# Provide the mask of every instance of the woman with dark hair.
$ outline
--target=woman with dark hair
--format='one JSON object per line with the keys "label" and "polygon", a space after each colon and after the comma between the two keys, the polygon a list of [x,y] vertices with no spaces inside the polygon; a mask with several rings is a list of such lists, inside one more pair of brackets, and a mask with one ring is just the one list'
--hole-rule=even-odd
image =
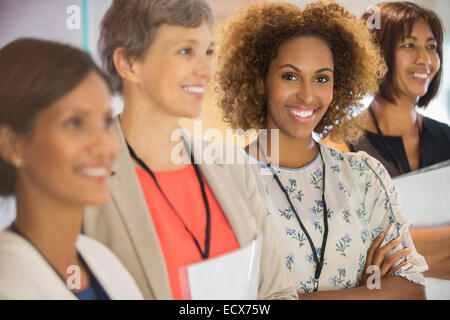
{"label": "woman with dark hair", "polygon": [[[382,52],[388,68],[388,72],[380,85],[380,91],[375,97],[366,113],[369,118],[364,125],[365,131],[365,137],[356,143],[347,142],[350,151],[358,151],[363,150],[378,159],[386,168],[392,177],[403,174],[450,159],[450,126],[421,115],[416,111],[416,107],[426,108],[431,100],[436,96],[441,82],[443,58],[443,30],[442,23],[437,14],[430,10],[422,8],[412,2],[386,2],[377,5],[380,13],[381,27],[374,29],[375,38]],[[366,13],[361,17],[366,20],[371,13]]]}
{"label": "woman with dark hair", "polygon": [[[146,299],[186,299],[191,297],[183,269],[202,262],[219,263],[220,259],[212,260],[250,245],[259,234],[263,235],[260,265],[256,264],[259,275],[256,279],[252,297],[262,299],[295,299],[296,295],[288,274],[283,265],[270,231],[266,226],[264,212],[254,179],[247,165],[224,165],[220,159],[209,161],[203,157],[203,151],[208,147],[208,143],[190,136],[186,131],[180,130],[179,118],[194,118],[199,115],[206,87],[212,76],[212,57],[214,46],[211,31],[215,17],[205,0],[115,0],[103,18],[99,46],[102,61],[114,85],[115,93],[122,95],[125,109],[114,124],[120,136],[121,150],[110,184],[112,199],[102,208],[87,213],[84,228],[85,233],[106,244],[124,263],[136,280]],[[207,285],[214,287],[220,298],[236,299],[241,297],[226,294],[232,284],[245,286],[244,282],[230,280],[225,287],[205,281]],[[237,269],[248,272],[240,260]],[[220,266],[224,271],[231,270],[230,266]]]}
{"label": "woman with dark hair", "polygon": [[[363,112],[361,122],[365,130],[365,136],[357,142],[348,142],[336,146],[345,151],[364,151],[379,160],[386,168],[391,176],[396,176],[450,159],[450,126],[423,116],[416,111],[416,106],[425,108],[437,93],[441,82],[443,57],[443,29],[441,21],[437,14],[430,10],[422,8],[412,2],[385,2],[378,5],[382,28],[374,29],[376,41],[380,47],[389,70],[380,86],[380,91],[375,97],[367,111]],[[418,251],[423,254],[429,266],[425,276],[450,280],[450,227],[429,229],[412,229],[410,232]],[[362,18],[367,19],[370,15],[366,13]]]}
{"label": "woman with dark hair", "polygon": [[[260,189],[264,196],[268,222],[275,232],[278,245],[296,287],[299,299],[424,299],[423,272],[428,268],[422,256],[416,252],[409,233],[410,223],[401,213],[389,175],[379,162],[365,153],[344,153],[316,142],[313,138],[313,132],[342,140],[349,136],[357,137],[362,131],[351,119],[351,115],[362,108],[361,99],[367,94],[374,94],[385,71],[383,60],[362,20],[357,18],[337,3],[319,1],[307,5],[303,11],[291,4],[277,3],[256,4],[230,20],[221,31],[223,38],[219,49],[217,79],[220,106],[224,112],[224,118],[236,129],[260,129],[258,140],[245,147]],[[273,145],[278,145],[278,163],[274,163],[271,157],[275,158]]]}
{"label": "woman with dark hair", "polygon": [[0,164],[0,195],[15,195],[17,202],[16,220],[11,227],[0,234],[0,297],[8,299],[142,299],[141,295],[133,279],[116,257],[108,249],[98,242],[80,234],[85,206],[102,204],[109,198],[107,182],[118,151],[117,137],[112,128],[112,113],[109,102],[110,90],[107,80],[88,54],[78,49],[58,43],[34,39],[19,39],[0,49]]}

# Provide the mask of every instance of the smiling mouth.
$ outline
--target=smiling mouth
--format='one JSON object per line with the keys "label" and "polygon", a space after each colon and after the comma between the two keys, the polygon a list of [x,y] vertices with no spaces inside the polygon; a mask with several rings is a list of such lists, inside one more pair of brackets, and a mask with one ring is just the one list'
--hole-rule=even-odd
{"label": "smiling mouth", "polygon": [[204,87],[196,86],[183,86],[183,90],[189,93],[200,94],[204,94]]}
{"label": "smiling mouth", "polygon": [[302,111],[296,110],[292,107],[288,106],[287,109],[288,113],[296,120],[300,122],[308,122],[315,118],[315,114],[316,115],[319,108],[313,109],[314,110]]}
{"label": "smiling mouth", "polygon": [[412,72],[408,74],[414,78],[421,79],[419,80],[424,80],[429,78],[429,74],[427,73],[420,73],[416,72]]}
{"label": "smiling mouth", "polygon": [[98,180],[104,180],[111,176],[111,170],[104,166],[102,167],[84,167],[78,168],[74,171],[78,174],[85,177]]}

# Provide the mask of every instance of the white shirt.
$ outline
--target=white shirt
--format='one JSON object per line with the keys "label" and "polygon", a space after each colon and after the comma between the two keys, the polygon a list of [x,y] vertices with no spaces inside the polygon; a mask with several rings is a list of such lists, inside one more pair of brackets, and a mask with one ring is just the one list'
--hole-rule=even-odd
{"label": "white shirt", "polygon": [[[425,259],[416,251],[409,232],[412,223],[402,214],[391,179],[384,167],[375,159],[363,152],[348,153],[320,144],[323,159],[319,155],[310,164],[302,168],[296,169],[273,167],[286,190],[302,222],[310,236],[318,253],[320,253],[324,230],[323,212],[323,160],[325,163],[325,200],[328,210],[328,237],[326,245],[324,264],[319,280],[319,291],[345,289],[358,286],[366,260],[367,250],[381,231],[386,231],[386,236],[382,245],[401,235],[403,243],[395,248],[387,256],[406,247],[412,247],[412,252],[405,258],[412,259],[412,263],[401,268],[396,274],[416,284],[424,284],[423,272],[428,269]],[[265,162],[258,161],[251,166],[257,178],[260,192],[264,195],[267,219],[274,230],[284,262],[290,272],[298,293],[306,293],[313,291],[314,285],[315,264],[310,245],[297,220],[285,196]]]}

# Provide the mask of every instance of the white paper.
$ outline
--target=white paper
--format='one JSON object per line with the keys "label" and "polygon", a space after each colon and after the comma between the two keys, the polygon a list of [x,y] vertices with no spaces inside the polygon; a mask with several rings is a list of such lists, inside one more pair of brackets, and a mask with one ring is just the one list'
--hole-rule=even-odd
{"label": "white paper", "polygon": [[194,264],[188,267],[187,272],[191,300],[256,300],[258,297],[259,274],[262,242],[262,235],[260,235],[246,247],[207,261]]}
{"label": "white paper", "polygon": [[423,228],[444,227],[450,225],[450,166],[446,166],[441,168],[414,174],[410,174],[392,179],[398,193],[398,198],[403,208],[403,213],[412,220],[414,228]]}
{"label": "white paper", "polygon": [[[392,179],[398,193],[398,198],[403,208],[402,213],[412,220],[413,228],[437,228],[450,226],[450,168],[447,161],[447,166],[432,170],[426,169],[418,173],[413,173]],[[447,300],[450,299],[450,281],[432,278],[425,278],[427,298],[435,300],[443,299]],[[445,250],[450,250],[450,248],[442,248]]]}

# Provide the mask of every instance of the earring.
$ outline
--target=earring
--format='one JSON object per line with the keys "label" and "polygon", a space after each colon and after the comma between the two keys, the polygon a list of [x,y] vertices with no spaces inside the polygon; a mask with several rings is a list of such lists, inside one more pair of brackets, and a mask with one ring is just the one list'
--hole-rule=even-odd
{"label": "earring", "polygon": [[21,166],[22,162],[20,158],[16,158],[14,163],[17,168],[19,168]]}

